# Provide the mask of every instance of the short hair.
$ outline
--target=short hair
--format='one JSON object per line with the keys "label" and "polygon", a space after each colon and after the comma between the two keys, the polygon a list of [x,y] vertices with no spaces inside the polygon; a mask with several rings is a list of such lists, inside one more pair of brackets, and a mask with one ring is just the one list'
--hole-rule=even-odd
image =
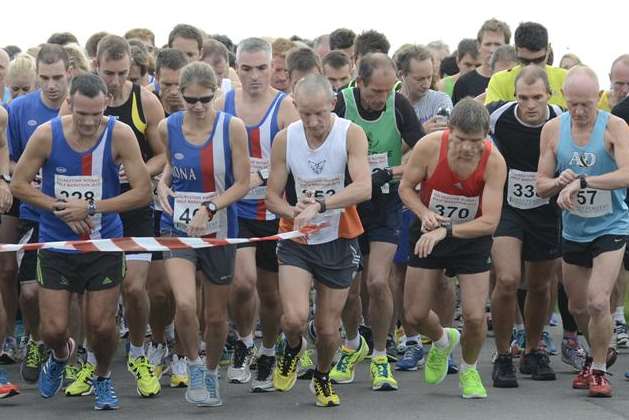
{"label": "short hair", "polygon": [[147,41],[150,41],[153,46],[155,45],[155,34],[150,30],[146,28],[133,28],[125,33],[124,38],[128,40],[135,39],[139,39]]}
{"label": "short hair", "polygon": [[440,77],[448,76],[453,75],[458,73],[459,71],[456,61],[457,61],[456,55],[456,51],[449,55],[445,57],[445,58],[441,60],[439,71]]}
{"label": "short hair", "polygon": [[64,46],[63,47],[68,55],[69,56],[70,66],[81,71],[85,72],[90,70],[88,59],[83,49],[79,45],[74,43],[71,43]]}
{"label": "short hair", "polygon": [[492,71],[495,70],[496,63],[504,61],[508,61],[515,62],[517,61],[517,57],[516,52],[514,47],[510,45],[502,45],[496,49],[492,55],[490,60],[490,64]]}
{"label": "short hair", "polygon": [[110,35],[106,32],[102,31],[91,35],[86,42],[85,47],[87,54],[89,58],[95,58],[97,54],[97,48],[98,44],[105,36]]}
{"label": "short hair", "polygon": [[10,81],[21,75],[26,75],[32,77],[34,81],[36,77],[35,61],[31,55],[25,53],[17,55],[15,59],[10,62],[7,72],[6,79]]}
{"label": "short hair", "polygon": [[468,39],[464,39],[460,41],[457,47],[457,61],[462,60],[465,55],[469,55],[474,59],[478,58],[479,54],[478,44],[476,40],[470,38]]}
{"label": "short hair", "polygon": [[9,56],[10,60],[13,60],[18,54],[22,52],[22,50],[17,46],[13,45],[9,45],[5,47],[4,48],[4,49],[7,53]]}
{"label": "short hair", "polygon": [[[623,54],[615,59],[612,63],[612,65],[610,69],[610,73],[616,65],[617,64],[622,62],[623,64],[628,65],[629,65],[629,54]],[[580,62],[580,60],[578,64],[582,64]]]}
{"label": "short hair", "polygon": [[156,73],[159,74],[162,68],[165,68],[176,71],[184,67],[189,62],[187,55],[180,50],[173,48],[164,48],[159,51],[157,56],[156,63]]}
{"label": "short hair", "polygon": [[70,85],[70,96],[73,96],[77,92],[89,98],[95,98],[101,93],[106,96],[108,95],[108,89],[103,79],[99,76],[90,72],[85,72],[73,78]]}
{"label": "short hair", "polygon": [[495,18],[493,18],[484,22],[477,34],[477,41],[481,44],[483,36],[487,32],[503,33],[505,44],[509,44],[511,37],[511,32],[508,24]]}
{"label": "short hair", "polygon": [[391,58],[383,53],[369,53],[362,57],[359,63],[358,70],[358,75],[357,79],[363,81],[364,85],[368,85],[374,72],[378,69],[385,67],[389,67],[395,74],[395,66]]}
{"label": "short hair", "polygon": [[97,56],[96,54],[97,61],[101,61],[102,59],[118,61],[122,59],[126,56],[130,57],[130,47],[127,40],[117,35],[107,35],[98,43],[97,50]]}
{"label": "short hair", "polygon": [[295,71],[308,72],[315,68],[322,72],[321,61],[318,55],[310,48],[296,48],[289,51],[286,58],[286,65],[289,76]]}
{"label": "short hair", "polygon": [[221,34],[214,34],[209,37],[210,39],[214,39],[218,41],[224,45],[228,50],[230,52],[234,52],[235,50],[235,46],[233,42],[227,35]]}
{"label": "short hair", "polygon": [[385,35],[374,30],[369,30],[363,32],[356,37],[354,43],[354,53],[356,57],[362,57],[370,53],[381,52],[379,53],[388,54],[390,48],[390,44]]}
{"label": "short hair", "polygon": [[192,62],[183,67],[180,76],[180,90],[182,91],[193,84],[197,84],[216,92],[217,86],[217,78],[211,66],[203,61],[198,61],[196,62]]}
{"label": "short hair", "polygon": [[515,80],[514,85],[516,88],[516,95],[517,93],[517,83],[521,80],[527,85],[533,85],[537,80],[542,80],[544,86],[547,93],[551,94],[552,92],[549,81],[548,76],[545,69],[541,67],[536,65],[531,64],[524,67],[516,77]]}
{"label": "short hair", "polygon": [[531,51],[539,51],[548,48],[548,30],[542,25],[535,22],[523,22],[517,27],[514,36],[515,48],[525,48]]}
{"label": "short hair", "polygon": [[410,64],[413,59],[419,62],[427,60],[433,60],[433,57],[430,51],[425,47],[421,45],[409,45],[402,48],[395,54],[394,59],[398,73],[404,75],[408,74],[410,70]]}
{"label": "short hair", "polygon": [[43,44],[40,49],[37,55],[36,62],[36,67],[39,68],[40,64],[45,64],[50,65],[62,61],[66,70],[68,70],[69,66],[69,58],[67,53],[61,45],[55,44]]}
{"label": "short hair", "polygon": [[583,65],[578,65],[573,67],[567,72],[566,77],[564,81],[563,87],[564,93],[567,86],[574,83],[572,79],[573,79],[579,75],[585,75],[591,79],[595,83],[597,92],[599,89],[599,83],[598,78],[596,74],[590,67]]}
{"label": "short hair", "polygon": [[268,56],[268,60],[270,63],[272,56],[272,47],[270,43],[262,38],[257,38],[253,37],[242,40],[238,45],[236,52],[236,60],[238,61],[243,53],[253,53],[262,51]]}
{"label": "short hair", "polygon": [[219,41],[210,38],[204,41],[201,55],[201,59],[203,60],[208,57],[218,55],[223,57],[228,64],[229,60],[229,52],[227,48],[224,44]]}
{"label": "short hair", "polygon": [[425,46],[430,49],[441,50],[446,51],[447,54],[450,54],[450,49],[449,47],[444,41],[440,40],[436,40],[430,42]]}
{"label": "short hair", "polygon": [[195,40],[197,43],[200,52],[203,47],[203,43],[204,37],[202,32],[197,28],[191,25],[185,24],[178,24],[173,28],[169,34],[168,41],[168,46],[172,49],[173,42],[177,37]]}
{"label": "short hair", "polygon": [[466,97],[457,102],[452,111],[448,123],[448,127],[452,129],[456,128],[467,134],[476,133],[482,131],[485,135],[489,132],[490,116],[486,107],[482,104],[470,97]]}
{"label": "short hair", "polygon": [[355,39],[356,35],[351,29],[343,28],[339,28],[330,33],[329,40],[330,46],[330,50],[335,50],[351,48],[354,44]]}
{"label": "short hair", "polygon": [[346,54],[342,52],[337,50],[333,50],[328,53],[324,57],[322,61],[322,67],[327,65],[335,69],[340,69],[345,66],[349,66],[351,69],[351,62],[349,58]]}
{"label": "short hair", "polygon": [[70,43],[74,43],[79,44],[79,42],[75,35],[69,32],[57,32],[59,33],[54,33],[48,38],[47,43],[52,44],[57,44],[63,46]]}
{"label": "short hair", "polygon": [[295,47],[295,43],[289,39],[283,38],[277,38],[271,43],[272,51],[272,56],[274,57],[278,56],[285,57],[289,50]]}
{"label": "short hair", "polygon": [[309,74],[297,82],[294,89],[294,96],[296,97],[302,92],[307,93],[309,97],[313,96],[316,92],[320,92],[326,94],[331,99],[335,97],[335,93],[330,83],[326,77],[320,74]]}
{"label": "short hair", "polygon": [[[582,62],[578,56],[576,54],[572,53],[567,53],[563,55],[560,60],[559,65],[561,68],[561,65],[565,58],[566,59],[571,59],[575,61],[575,65],[579,65],[583,63]],[[612,63],[612,67],[613,69],[613,65]]]}
{"label": "short hair", "polygon": [[312,48],[314,49],[325,43],[327,43],[329,47],[329,34],[324,34],[319,36],[312,41]]}
{"label": "short hair", "polygon": [[144,46],[141,47],[137,45],[131,45],[130,48],[130,58],[131,64],[139,67],[141,76],[147,75],[149,64],[149,54]]}

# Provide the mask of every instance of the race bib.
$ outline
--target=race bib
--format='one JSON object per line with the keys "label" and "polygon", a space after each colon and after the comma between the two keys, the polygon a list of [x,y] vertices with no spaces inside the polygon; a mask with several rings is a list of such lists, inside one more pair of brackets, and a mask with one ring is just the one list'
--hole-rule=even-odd
{"label": "race bib", "polygon": [[[176,192],[175,196],[173,214],[173,222],[175,227],[180,230],[186,232],[188,226],[199,210],[201,203],[208,201],[217,196],[216,192],[208,193],[182,192]],[[222,227],[220,223],[222,219],[217,212],[212,220],[207,222],[207,229],[202,232],[199,236],[204,236],[219,232]]]}
{"label": "race bib", "polygon": [[[268,173],[270,165],[270,161],[268,159],[256,158],[250,157],[250,174],[253,175],[259,171]],[[244,199],[251,200],[260,200],[265,198],[267,190],[267,186],[258,186],[251,189]]]}
{"label": "race bib", "polygon": [[163,211],[161,204],[160,205],[157,191],[157,187],[159,182],[160,177],[158,176],[157,176],[152,178],[153,203],[153,207],[155,211]]}
{"label": "race bib", "polygon": [[449,218],[453,224],[459,224],[468,222],[474,219],[477,213],[480,200],[480,197],[470,197],[447,194],[439,191],[433,190],[431,196],[429,204],[429,209],[434,212],[442,216]]}
{"label": "race bib", "polygon": [[82,200],[102,200],[102,178],[99,176],[70,176],[55,174],[54,185],[55,198],[61,200],[81,199]]}
{"label": "race bib", "polygon": [[573,214],[585,218],[591,218],[603,216],[612,213],[612,199],[610,190],[600,190],[587,188],[577,192],[575,200],[576,204],[574,209],[569,211]]}
{"label": "race bib", "polygon": [[[368,160],[369,166],[372,173],[377,169],[385,169],[389,167],[388,160],[388,153],[376,153],[378,154],[369,155]],[[381,187],[381,192],[387,194],[390,192],[389,184],[387,183]]]}
{"label": "race bib", "polygon": [[520,209],[533,209],[545,205],[549,203],[549,199],[544,199],[538,196],[536,192],[535,185],[536,172],[526,172],[513,169],[509,170],[508,180],[507,201],[510,206]]}

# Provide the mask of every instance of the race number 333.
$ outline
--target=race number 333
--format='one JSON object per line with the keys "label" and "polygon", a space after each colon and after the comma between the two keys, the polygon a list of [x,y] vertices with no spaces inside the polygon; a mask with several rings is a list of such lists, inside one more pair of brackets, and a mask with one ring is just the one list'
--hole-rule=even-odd
{"label": "race number 333", "polygon": [[474,219],[477,213],[480,200],[479,196],[471,197],[447,194],[439,191],[433,190],[430,198],[429,207],[432,211],[442,216],[449,218],[453,224],[465,223]]}
{"label": "race number 333", "polygon": [[54,183],[55,198],[62,200],[80,199],[85,200],[102,200],[102,178],[99,176],[70,176],[55,174]]}
{"label": "race number 333", "polygon": [[536,192],[535,185],[536,172],[527,172],[511,169],[509,171],[508,181],[507,202],[512,207],[520,209],[533,209],[548,204],[550,200],[539,197]]}

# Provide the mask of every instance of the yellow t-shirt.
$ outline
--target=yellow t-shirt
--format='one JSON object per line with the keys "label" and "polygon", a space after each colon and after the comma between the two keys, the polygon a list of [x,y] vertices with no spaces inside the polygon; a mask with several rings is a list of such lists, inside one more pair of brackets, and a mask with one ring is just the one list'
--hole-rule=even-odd
{"label": "yellow t-shirt", "polygon": [[601,92],[600,98],[597,107],[599,109],[607,112],[611,112],[611,107],[609,104],[609,99],[608,92],[609,91],[605,90]]}
{"label": "yellow t-shirt", "polygon": [[[485,104],[489,104],[498,101],[511,101],[515,100],[515,80],[522,68],[520,64],[511,69],[498,72],[492,76],[489,82],[486,95]],[[552,94],[549,103],[566,108],[566,103],[561,91],[567,72],[565,69],[549,66],[544,67],[548,76]]]}

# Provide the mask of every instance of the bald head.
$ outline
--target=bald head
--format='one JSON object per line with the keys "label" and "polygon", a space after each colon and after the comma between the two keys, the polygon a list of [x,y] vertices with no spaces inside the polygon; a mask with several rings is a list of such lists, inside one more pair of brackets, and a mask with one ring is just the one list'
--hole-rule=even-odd
{"label": "bald head", "polygon": [[0,87],[4,84],[4,80],[8,70],[10,59],[9,54],[2,48],[0,48]]}
{"label": "bald head", "polygon": [[564,96],[577,95],[582,96],[584,95],[598,97],[599,93],[599,84],[598,79],[594,71],[590,68],[586,66],[578,65],[569,70],[563,85]]}
{"label": "bald head", "polygon": [[334,92],[329,82],[325,76],[318,74],[309,74],[297,82],[294,91],[294,96],[296,101],[300,101],[302,99],[320,96],[328,98],[332,100],[335,96]]}

